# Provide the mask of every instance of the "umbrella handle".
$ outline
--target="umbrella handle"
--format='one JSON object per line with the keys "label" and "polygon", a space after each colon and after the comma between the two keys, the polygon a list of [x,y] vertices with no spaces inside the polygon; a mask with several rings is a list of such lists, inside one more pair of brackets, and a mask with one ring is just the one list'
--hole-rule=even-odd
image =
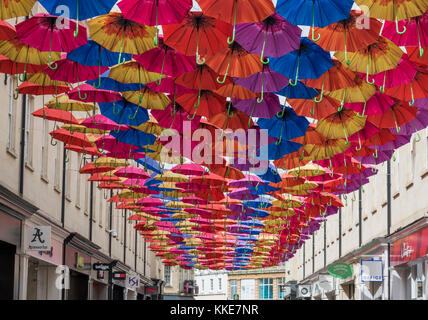
{"label": "umbrella handle", "polygon": [[296,75],[294,83],[292,79],[289,79],[289,84],[292,86],[297,86],[298,82],[299,71],[300,65],[300,50],[299,52],[297,66],[296,71]]}
{"label": "umbrella handle", "polygon": [[392,154],[392,158],[395,163],[396,159],[395,152]]}
{"label": "umbrella handle", "polygon": [[236,25],[237,9],[237,0],[235,0],[234,16],[233,27],[232,39],[231,40],[229,36],[227,39],[227,43],[230,45],[235,41],[236,29]]}
{"label": "umbrella handle", "polygon": [[16,100],[19,98],[19,92],[18,88],[14,91],[13,95],[13,99]]}
{"label": "umbrella handle", "polygon": [[112,111],[114,115],[118,115],[120,112],[120,111],[119,109],[116,113],[115,111],[115,107],[116,101],[113,101],[113,110]]}
{"label": "umbrella handle", "polygon": [[126,58],[123,58],[123,61],[122,59],[122,55],[124,48],[125,33],[125,29],[124,28],[121,42],[121,44],[118,60],[118,64],[119,66],[124,64],[126,60]]}
{"label": "umbrella handle", "polygon": [[325,78],[325,73],[324,75],[323,82],[321,90],[320,98],[318,99],[316,96],[314,99],[315,102],[320,103],[323,99],[324,92]]}
{"label": "umbrella handle", "polygon": [[268,29],[266,29],[263,45],[261,53],[260,60],[263,65],[265,65],[269,64],[270,60],[271,59],[267,58],[265,60],[264,56],[265,48],[267,39]]}
{"label": "umbrella handle", "polygon": [[375,148],[375,153],[373,154],[373,158],[376,159],[378,158],[378,150],[379,149]]}
{"label": "umbrella handle", "polygon": [[165,62],[166,58],[167,50],[165,50],[165,53],[163,59],[161,70],[159,77],[159,79],[155,81],[156,85],[160,85],[162,81],[162,77],[164,69]]}
{"label": "umbrella handle", "polygon": [[409,106],[413,106],[415,102],[414,96],[413,87],[412,83],[410,83],[411,94],[412,100],[413,101],[409,102]]}
{"label": "umbrella handle", "polygon": [[318,36],[315,40],[314,34],[315,24],[315,1],[313,1],[313,9],[312,16],[313,14],[312,19],[312,41],[316,42],[320,40],[321,36],[320,32],[319,34],[318,32]]}
{"label": "umbrella handle", "polygon": [[129,121],[130,120],[134,120],[136,117],[138,113],[139,109],[139,108],[138,106],[133,116],[131,118],[129,114],[128,116]]}
{"label": "umbrella handle", "polygon": [[351,62],[348,58],[347,41],[346,28],[344,28],[344,38],[345,54],[345,62],[348,66],[352,63]]}
{"label": "umbrella handle", "polygon": [[78,88],[78,93],[79,99],[84,100],[86,100],[88,96],[87,96],[86,92],[83,98],[81,94],[81,92],[79,86]]}
{"label": "umbrella handle", "polygon": [[202,58],[202,61],[199,52],[199,28],[197,28],[196,43],[196,55],[195,53],[196,59],[196,64],[200,66],[205,64],[206,60],[205,58]]}
{"label": "umbrella handle", "polygon": [[154,46],[158,46],[158,31],[159,33],[158,24],[158,12],[159,10],[158,5],[158,1],[156,1],[156,22],[155,29],[156,27],[156,32],[154,40]]}
{"label": "umbrella handle", "polygon": [[[359,137],[359,147],[354,148],[356,149],[354,150],[359,151],[363,148],[362,147],[360,136]],[[359,136],[359,133],[358,134]]]}
{"label": "umbrella handle", "polygon": [[227,116],[229,119],[233,118],[234,117],[234,113],[232,113],[230,112],[231,104],[231,102],[228,107]]}
{"label": "umbrella handle", "polygon": [[53,146],[56,146],[58,143],[56,140],[54,144],[53,141],[54,143],[54,139],[52,135],[51,138],[50,144]]}
{"label": "umbrella handle", "polygon": [[406,26],[402,26],[404,27],[403,31],[400,31],[399,29],[397,11],[397,5],[396,0],[393,1],[394,6],[395,18],[396,30],[397,34],[401,35],[405,33],[407,30]]}
{"label": "umbrella handle", "polygon": [[419,133],[417,133],[417,138],[415,138],[415,142],[420,142],[421,141],[421,137]]}
{"label": "umbrella handle", "polygon": [[385,71],[384,73],[383,84],[379,89],[382,94],[385,92],[386,82],[386,78],[387,72]]}
{"label": "umbrella handle", "polygon": [[77,37],[79,32],[79,0],[76,0],[76,30],[74,32],[74,37]]}
{"label": "umbrella handle", "polygon": [[365,102],[364,105],[363,111],[361,116],[359,112],[357,112],[357,116],[361,118],[364,118],[366,109],[367,102]]}

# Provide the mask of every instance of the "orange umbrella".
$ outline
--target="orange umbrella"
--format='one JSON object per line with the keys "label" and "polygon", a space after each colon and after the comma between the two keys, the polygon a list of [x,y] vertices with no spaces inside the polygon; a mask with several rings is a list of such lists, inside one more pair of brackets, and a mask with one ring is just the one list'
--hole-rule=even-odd
{"label": "orange umbrella", "polygon": [[[420,52],[418,47],[406,47],[407,52],[409,60],[418,64],[419,65],[423,65],[428,66],[428,55],[423,55],[423,57],[420,56]],[[428,48],[424,48],[426,53]]]}
{"label": "orange umbrella", "polygon": [[71,114],[73,113],[64,110],[52,109],[44,107],[32,113],[33,116],[43,118],[48,120],[60,122],[64,123],[79,124],[79,123],[76,118]]}
{"label": "orange umbrella", "polygon": [[28,82],[24,82],[17,88],[17,92],[21,94],[40,95],[55,95],[63,93],[70,91],[70,87],[68,86],[63,85],[51,86],[45,86],[32,83]]}
{"label": "orange umbrella", "polygon": [[218,113],[208,120],[213,124],[224,129],[222,130],[229,129],[236,130],[241,129],[248,130],[248,128],[253,126],[253,122],[248,120],[250,120],[248,115],[240,111],[233,107],[229,107],[228,112]]}
{"label": "orange umbrella", "polygon": [[189,117],[189,120],[194,120],[195,115],[204,116],[210,118],[215,115],[222,112],[226,111],[226,99],[218,95],[211,91],[207,90],[202,90],[199,95],[190,93],[177,96],[176,100],[189,114],[193,114],[193,117]]}
{"label": "orange umbrella", "polygon": [[[317,44],[327,51],[345,51],[345,61],[349,66],[348,52],[354,52],[368,46],[373,43],[377,42],[382,26],[382,24],[379,20],[365,16],[363,12],[355,10],[351,10],[349,18],[329,25],[324,28],[319,28],[315,27],[313,31],[311,26],[310,32],[318,32],[321,36],[321,37]],[[364,26],[361,25],[361,21],[363,18],[365,22]]]}
{"label": "orange umbrella", "polygon": [[205,14],[227,22],[233,25],[233,34],[232,39],[228,39],[229,45],[235,41],[235,27],[237,23],[260,22],[275,12],[275,8],[271,0],[254,0],[250,1],[246,0],[199,0],[198,3]]}
{"label": "orange umbrella", "polygon": [[212,166],[211,164],[210,172],[214,173],[215,174],[228,179],[237,180],[243,179],[245,176],[241,171],[235,168],[230,166],[230,164],[224,164],[226,165],[221,164],[217,165],[218,164],[213,164]]}
{"label": "orange umbrella", "polygon": [[340,108],[340,104],[337,100],[327,96],[323,97],[319,96],[312,100],[304,99],[289,99],[286,101],[290,104],[297,115],[302,116],[309,117],[315,119],[319,119],[327,117],[332,114],[336,112]]}
{"label": "orange umbrella", "polygon": [[14,38],[16,38],[16,31],[15,27],[11,25],[5,21],[0,20],[0,39],[1,41],[6,40],[10,40]]}
{"label": "orange umbrella", "polygon": [[226,39],[232,32],[232,26],[227,23],[208,16],[201,12],[190,12],[185,19],[179,24],[163,25],[164,41],[167,45],[188,56],[196,56],[196,60],[197,64],[204,64],[206,59],[200,57],[213,55],[220,50],[227,46]]}
{"label": "orange umbrella", "polygon": [[214,91],[218,94],[224,97],[228,97],[243,100],[249,100],[257,97],[259,96],[255,93],[233,82],[223,86],[216,90]]}
{"label": "orange umbrella", "polygon": [[206,61],[206,62],[214,71],[223,76],[223,79],[217,78],[218,83],[224,83],[228,75],[233,77],[246,78],[258,72],[262,72],[262,63],[259,55],[249,53],[240,45],[236,42],[233,43],[213,56],[209,56]]}
{"label": "orange umbrella", "polygon": [[274,159],[274,164],[277,168],[281,168],[285,170],[287,169],[291,169],[296,168],[300,166],[306,165],[309,161],[310,160],[301,159],[302,151],[301,153],[299,149],[299,152],[295,152],[287,155],[283,158],[275,160]]}

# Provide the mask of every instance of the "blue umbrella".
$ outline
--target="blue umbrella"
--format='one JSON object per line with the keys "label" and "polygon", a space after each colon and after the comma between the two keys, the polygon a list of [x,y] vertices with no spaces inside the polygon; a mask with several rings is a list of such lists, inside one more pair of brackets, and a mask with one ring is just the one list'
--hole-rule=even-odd
{"label": "blue umbrella", "polygon": [[255,211],[248,214],[248,216],[259,218],[263,218],[269,216],[269,212],[268,212],[264,210],[255,210]]}
{"label": "blue umbrella", "polygon": [[126,131],[119,131],[118,133],[114,132],[114,131],[109,134],[116,138],[119,142],[125,143],[136,146],[148,145],[152,145],[156,140],[157,137],[155,135],[146,133],[132,128]]}
{"label": "blue umbrella", "polygon": [[295,142],[283,140],[280,144],[273,143],[268,145],[269,155],[268,154],[269,160],[275,160],[283,158],[286,155],[297,151],[304,145]]}
{"label": "blue umbrella", "polygon": [[[140,164],[142,164],[145,168],[145,170],[148,169],[156,173],[160,174],[163,172],[161,168],[160,170],[159,163],[146,155],[145,156],[144,158],[136,159],[135,161]],[[163,196],[159,196],[159,198],[170,199],[168,198]]]}
{"label": "blue umbrella", "polygon": [[[277,13],[294,25],[303,25],[323,28],[333,23],[349,18],[351,9],[355,0],[314,0],[310,1],[306,0],[278,0],[276,7]],[[317,41],[321,38],[319,36],[316,40],[312,31],[312,40]]]}
{"label": "blue umbrella", "polygon": [[262,201],[260,200],[249,200],[251,201],[246,201],[242,203],[243,205],[248,207],[255,208],[263,209],[271,207],[272,205],[271,203]]}
{"label": "blue umbrella", "polygon": [[52,15],[61,16],[65,16],[71,19],[77,20],[77,28],[74,34],[76,38],[79,31],[79,20],[86,20],[93,17],[103,15],[109,13],[117,1],[118,0],[89,0],[91,1],[83,0],[38,0],[48,12]]}
{"label": "blue umbrella", "polygon": [[[67,59],[74,61],[86,66],[100,66],[111,67],[117,64],[119,57],[119,53],[113,52],[108,50],[92,40],[88,40],[88,43],[84,45],[79,47],[67,54]],[[128,61],[132,59],[132,54],[122,54],[123,57]]]}
{"label": "blue umbrella", "polygon": [[[135,83],[133,84],[128,84],[122,83],[110,78],[109,77],[110,70],[107,71],[101,75],[101,81],[99,89],[109,90],[121,92],[128,91],[139,91],[142,87],[146,87],[142,84]],[[97,80],[89,80],[85,82],[95,87],[100,80],[99,79]]]}
{"label": "blue umbrella", "polygon": [[279,139],[276,143],[277,145],[281,144],[282,140],[289,140],[294,139],[298,137],[304,136],[309,126],[309,122],[305,117],[299,116],[295,113],[293,109],[288,107],[284,107],[282,113],[276,115],[270,119],[259,119],[258,124],[260,128],[268,130],[268,135]]}
{"label": "blue umbrella", "polygon": [[[263,223],[262,223],[259,221],[254,219],[252,220],[242,222],[243,225],[247,225],[253,227],[264,227]],[[246,240],[249,241],[255,241],[253,240]],[[254,239],[258,240],[255,238],[254,238]]]}
{"label": "blue umbrella", "polygon": [[273,165],[269,164],[269,166],[267,170],[260,172],[255,172],[255,174],[265,181],[268,181],[274,183],[278,183],[282,181],[282,180],[277,170]]}
{"label": "blue umbrella", "polygon": [[145,122],[149,120],[149,117],[147,109],[142,108],[134,104],[123,99],[124,100],[107,103],[99,103],[100,110],[103,115],[119,124],[123,124],[127,125],[138,126]]}
{"label": "blue umbrella", "polygon": [[[295,87],[298,83],[298,79],[317,79],[328,70],[334,66],[329,52],[324,51],[322,48],[307,38],[303,37],[300,44],[300,48],[279,58],[270,58],[270,68],[275,71],[284,75],[290,78],[290,84]],[[293,83],[293,78],[295,79]]]}
{"label": "blue umbrella", "polygon": [[293,99],[311,99],[315,97],[319,94],[318,90],[306,86],[300,81],[299,80],[296,86],[290,85],[287,86],[279,91],[275,93],[282,96],[286,98]]}

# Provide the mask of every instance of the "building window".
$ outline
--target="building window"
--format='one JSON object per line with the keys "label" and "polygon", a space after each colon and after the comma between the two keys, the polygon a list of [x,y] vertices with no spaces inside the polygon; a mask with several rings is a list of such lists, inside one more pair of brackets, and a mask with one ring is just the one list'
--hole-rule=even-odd
{"label": "building window", "polygon": [[60,150],[61,151],[60,145],[58,142],[55,147],[56,149],[55,167],[54,170],[54,189],[58,192],[62,191],[61,190],[60,181],[60,172],[61,154]]}
{"label": "building window", "polygon": [[223,290],[222,289],[222,279],[220,278],[218,279],[219,291]]}
{"label": "building window", "polygon": [[234,299],[235,295],[239,294],[238,293],[238,280],[230,280],[230,299]]}
{"label": "building window", "polygon": [[285,278],[278,278],[277,281],[278,299],[283,299],[284,297],[284,292],[281,291],[281,286],[285,284]]}
{"label": "building window", "polygon": [[41,161],[41,178],[47,181],[48,169],[48,145],[49,141],[48,124],[48,120],[44,119],[46,120],[43,120],[42,141],[41,152],[42,150]]}
{"label": "building window", "polygon": [[25,164],[31,167],[32,167],[32,163],[33,157],[32,159],[33,143],[33,116],[30,114],[33,112],[34,104],[34,98],[31,96],[27,96],[26,110],[25,127]]}
{"label": "building window", "polygon": [[15,146],[16,114],[16,110],[17,102],[18,101],[13,98],[15,82],[16,82],[16,77],[10,77],[9,88],[9,95],[8,118],[8,138],[7,147],[8,151],[9,151],[14,154],[15,152]]}
{"label": "building window", "polygon": [[213,291],[214,289],[214,280],[212,279],[210,279],[210,290]]}
{"label": "building window", "polygon": [[202,279],[202,291],[206,290],[204,288],[204,279]]}
{"label": "building window", "polygon": [[259,299],[262,300],[266,300],[273,299],[273,279],[260,279],[259,282]]}
{"label": "building window", "polygon": [[165,266],[164,269],[164,280],[166,285],[171,285],[171,267],[169,266]]}

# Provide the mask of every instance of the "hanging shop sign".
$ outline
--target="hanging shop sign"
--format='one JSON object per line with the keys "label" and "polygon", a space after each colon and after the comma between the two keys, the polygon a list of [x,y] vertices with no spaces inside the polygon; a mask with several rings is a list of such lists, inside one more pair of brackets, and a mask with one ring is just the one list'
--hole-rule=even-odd
{"label": "hanging shop sign", "polygon": [[127,274],[124,272],[113,272],[113,279],[118,280],[126,280]]}
{"label": "hanging shop sign", "polygon": [[353,269],[350,265],[343,263],[332,264],[328,269],[328,273],[335,278],[344,279],[352,275],[353,273]]}
{"label": "hanging shop sign", "polygon": [[110,265],[108,264],[98,263],[94,263],[93,266],[93,270],[98,271],[109,271],[110,267]]}
{"label": "hanging shop sign", "polygon": [[133,273],[131,274],[127,274],[126,279],[126,288],[133,291],[137,290],[140,284],[140,279],[138,274]]}
{"label": "hanging shop sign", "polygon": [[383,282],[383,264],[382,260],[378,260],[371,259],[367,260],[361,260],[361,281],[364,282]]}
{"label": "hanging shop sign", "polygon": [[51,246],[51,226],[35,226],[33,227],[29,227],[27,237],[26,250],[31,251],[51,251],[52,247]]}
{"label": "hanging shop sign", "polygon": [[391,246],[391,266],[394,266],[408,262],[424,256],[428,254],[428,227],[419,230],[414,233],[395,242]]}
{"label": "hanging shop sign", "polygon": [[323,274],[321,275],[319,275],[319,286],[327,292],[333,291],[335,288],[335,284],[334,279],[331,275]]}
{"label": "hanging shop sign", "polygon": [[159,294],[159,287],[157,286],[149,286],[145,287],[145,294],[151,295],[158,294]]}

